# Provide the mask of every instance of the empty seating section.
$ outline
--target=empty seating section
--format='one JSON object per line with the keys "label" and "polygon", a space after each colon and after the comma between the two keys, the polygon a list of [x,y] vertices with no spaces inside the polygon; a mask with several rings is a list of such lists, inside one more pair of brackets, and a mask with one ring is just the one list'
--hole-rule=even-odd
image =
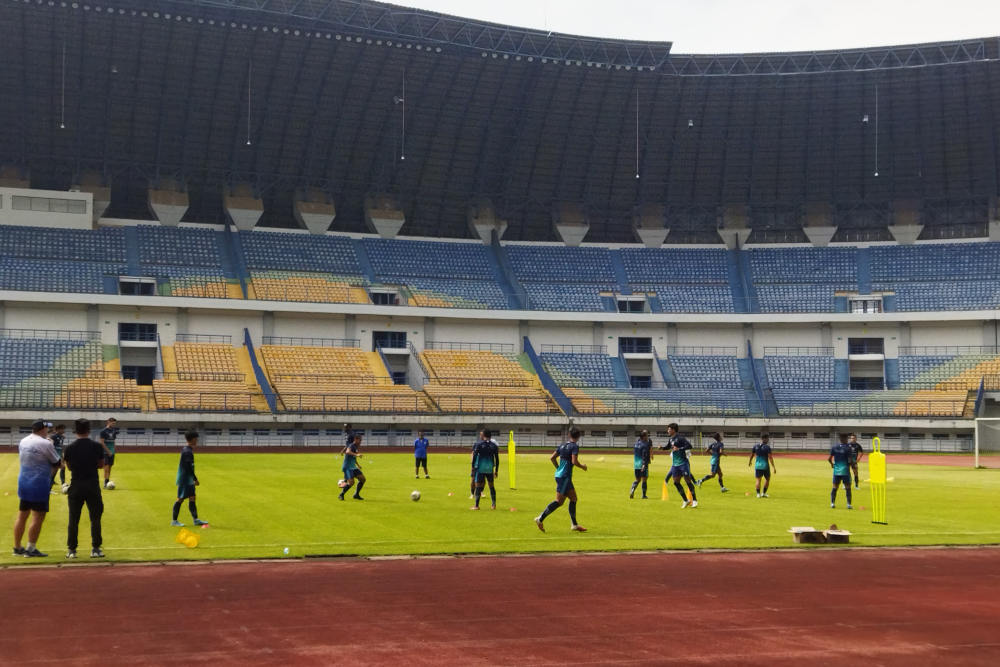
{"label": "empty seating section", "polygon": [[515,244],[504,246],[516,277],[527,292],[530,309],[564,311],[603,311],[600,292],[612,292],[618,290],[618,283],[615,273],[610,252],[607,248],[524,245]]}
{"label": "empty seating section", "polygon": [[103,348],[101,342],[82,335],[74,336],[67,331],[67,338],[58,338],[59,332],[25,332],[15,331],[0,331],[0,408],[95,408],[137,409],[139,405],[135,380],[127,381],[103,371]]}
{"label": "empty seating section", "polygon": [[1000,355],[990,351],[964,352],[957,349],[951,354],[911,355],[902,353],[899,358],[900,380],[905,387],[916,389],[924,389],[931,388],[955,390],[960,389],[972,390],[977,389],[981,379],[985,376],[1000,375]]}
{"label": "empty seating section", "polygon": [[126,248],[124,231],[117,228],[101,228],[97,230],[64,229],[0,225],[0,289],[27,291],[90,293],[104,293],[104,276],[117,276],[126,273]]}
{"label": "empty seating section", "polygon": [[360,278],[362,273],[354,247],[352,238],[327,235],[314,235],[261,231],[241,231],[238,236],[247,266],[251,271],[272,269],[276,270],[320,272]]}
{"label": "empty seating section", "polygon": [[872,278],[874,291],[895,291],[895,307],[898,311],[991,309],[1000,307],[1000,243],[986,243],[926,244],[903,246],[878,246],[872,248]]}
{"label": "empty seating section", "polygon": [[228,343],[195,342],[179,341],[172,346],[163,346],[164,368],[176,371],[164,371],[164,378],[153,380],[153,390],[158,410],[257,412],[268,412],[268,406],[255,380],[241,369],[236,350]]}
{"label": "empty seating section", "polygon": [[328,274],[281,271],[268,271],[264,272],[253,272],[251,277],[252,299],[334,303],[371,303],[368,294],[363,287],[359,287],[360,278],[356,277],[345,278]]}
{"label": "empty seating section", "polygon": [[280,398],[284,410],[298,412],[416,413],[430,411],[432,406],[425,396],[406,385],[394,385],[376,352],[365,352],[355,347],[277,345],[266,344],[260,347],[261,356],[272,385]]}
{"label": "empty seating section", "polygon": [[773,388],[828,389],[835,389],[834,359],[833,355],[808,355],[796,356],[774,355],[765,355],[764,359],[767,375]]}
{"label": "empty seating section", "polygon": [[728,285],[708,284],[668,284],[638,283],[630,285],[633,292],[638,293],[652,294],[657,297],[664,312],[700,313],[734,312],[735,311],[732,290]]}
{"label": "empty seating section", "polygon": [[720,249],[634,248],[622,248],[621,254],[629,284],[728,284],[728,273],[726,252]]}
{"label": "empty seating section", "polygon": [[573,353],[542,353],[540,358],[546,371],[560,387],[615,387],[615,380],[610,358],[607,354]]}
{"label": "empty seating section", "polygon": [[700,389],[684,388],[642,389],[578,388],[564,388],[564,392],[579,413],[591,415],[634,415],[668,417],[684,415],[727,416],[743,416],[759,411],[759,405],[749,405],[746,395],[742,389]]}
{"label": "empty seating section", "polygon": [[774,389],[774,396],[781,416],[841,416],[846,417],[863,416],[882,417],[886,416],[943,417],[957,417],[970,416],[969,391],[916,391],[903,389],[874,391],[843,390]]}
{"label": "empty seating section", "polygon": [[681,387],[728,388],[741,388],[742,384],[736,356],[722,355],[668,355],[668,360]]}
{"label": "empty seating section", "polygon": [[386,284],[406,286],[412,294],[411,305],[424,306],[490,309],[504,309],[508,307],[508,299],[499,285],[486,247],[479,243],[458,243],[364,238],[364,246],[377,280]]}
{"label": "empty seating section", "polygon": [[212,298],[226,298],[228,294],[227,289],[228,282],[221,269],[216,267],[200,266],[174,266],[162,264],[152,264],[142,266],[142,275],[157,278],[158,291],[161,296],[182,296]]}
{"label": "empty seating section", "polygon": [[180,266],[203,266],[218,267],[224,251],[222,236],[223,232],[212,229],[201,229],[190,227],[166,227],[154,225],[138,225],[137,230],[139,249],[139,259],[142,264],[160,264]]}
{"label": "empty seating section", "polygon": [[835,290],[857,290],[857,251],[853,248],[755,248],[748,251],[751,277],[757,292],[761,312],[830,312],[834,311],[833,294]]}
{"label": "empty seating section", "polygon": [[490,413],[557,413],[559,409],[542,387],[537,376],[525,370],[514,355],[485,351],[428,350],[422,352],[423,361],[431,376],[423,389],[443,412]]}
{"label": "empty seating section", "polygon": [[242,374],[235,349],[228,343],[177,342],[173,347],[178,375],[182,380],[199,380],[214,379],[221,375],[232,376],[228,379],[235,379]]}

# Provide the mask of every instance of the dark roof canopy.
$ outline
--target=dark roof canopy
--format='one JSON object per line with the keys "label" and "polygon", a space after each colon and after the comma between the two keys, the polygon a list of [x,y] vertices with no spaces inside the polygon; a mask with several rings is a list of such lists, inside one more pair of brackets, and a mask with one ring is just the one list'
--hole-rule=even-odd
{"label": "dark roof canopy", "polygon": [[339,210],[333,229],[361,231],[366,192],[395,194],[408,216],[403,233],[467,237],[466,210],[473,199],[489,198],[510,225],[505,239],[551,240],[551,207],[557,201],[583,202],[592,221],[589,241],[631,241],[631,211],[642,202],[667,204],[671,240],[712,241],[719,206],[748,203],[755,231],[797,229],[805,202],[831,202],[842,229],[884,226],[890,201],[909,198],[923,201],[925,223],[961,236],[962,223],[985,224],[987,203],[998,194],[1000,136],[1000,51],[997,39],[813,53],[712,56],[670,54],[670,44],[577,37],[502,26],[360,0],[110,0],[106,3],[4,0],[0,7],[0,87],[0,165],[24,166],[36,187],[66,188],[83,171],[99,171],[113,184],[112,215],[148,218],[145,190],[149,182],[168,177],[187,184],[192,199],[188,220],[217,221],[222,215],[220,195],[224,185],[249,181],[265,200],[265,224],[292,225],[291,194],[299,187],[317,187],[330,192]]}

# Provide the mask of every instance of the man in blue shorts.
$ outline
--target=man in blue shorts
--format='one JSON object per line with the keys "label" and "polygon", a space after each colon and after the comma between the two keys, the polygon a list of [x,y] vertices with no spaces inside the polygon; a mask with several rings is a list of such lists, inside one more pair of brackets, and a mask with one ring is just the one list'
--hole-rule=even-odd
{"label": "man in blue shorts", "polygon": [[342,469],[344,476],[342,489],[339,495],[339,500],[344,500],[346,492],[355,484],[355,480],[357,480],[357,488],[352,498],[359,500],[363,500],[360,493],[366,481],[365,477],[358,462],[358,458],[361,456],[360,449],[362,438],[360,434],[355,433],[351,442],[345,448],[343,452],[344,456],[344,461],[342,465]]}
{"label": "man in blue shorts", "polygon": [[858,463],[863,456],[863,448],[858,441],[856,434],[851,433],[849,439],[848,445],[851,451],[849,459],[850,466],[854,479],[854,488],[859,490],[859,478]]}
{"label": "man in blue shorts", "polygon": [[642,499],[648,499],[647,492],[648,471],[652,458],[652,444],[648,430],[642,430],[639,438],[634,445],[634,471],[635,479],[632,484],[629,495],[630,499],[634,498],[634,493],[641,482],[642,489]]}
{"label": "man in blue shorts", "polygon": [[490,430],[483,430],[481,439],[473,448],[473,468],[476,472],[474,497],[475,505],[470,509],[478,511],[481,496],[486,482],[489,486],[491,498],[491,509],[496,510],[496,491],[494,481],[498,473],[499,465],[499,447],[491,438],[492,434]]}
{"label": "man in blue shorts", "polygon": [[721,433],[717,432],[713,434],[713,442],[709,444],[705,451],[710,455],[710,473],[696,482],[699,487],[707,480],[717,476],[719,485],[722,493],[729,492],[723,482],[723,474],[721,470],[720,458],[725,455],[724,451],[724,446]]}
{"label": "man in blue shorts", "polygon": [[[672,480],[682,499],[682,509],[690,506],[694,508],[698,506],[687,453],[692,449],[690,442],[678,434],[679,428],[678,423],[672,423],[667,426],[668,437],[667,444],[659,449],[671,451],[672,465],[665,480]],[[682,480],[686,482],[689,491],[690,501],[681,484]]]}
{"label": "man in blue shorts", "polygon": [[182,448],[176,479],[177,491],[177,498],[172,510],[172,526],[184,526],[179,521],[179,513],[184,499],[188,500],[188,506],[195,526],[207,525],[208,522],[200,519],[197,512],[195,487],[201,485],[195,473],[194,458],[194,450],[198,443],[199,434],[192,430],[185,433],[186,446]]}
{"label": "man in blue shorts", "polygon": [[419,471],[421,466],[424,468],[425,478],[429,478],[427,467],[427,451],[429,443],[427,439],[424,435],[424,431],[418,431],[418,436],[414,443],[415,468],[416,478],[419,479]]}
{"label": "man in blue shorts", "polygon": [[106,427],[99,433],[99,441],[105,449],[104,480],[104,488],[109,489],[110,476],[115,460],[115,456],[116,440],[120,430],[117,426],[117,421],[114,417],[106,419]]}
{"label": "man in blue shorts", "polygon": [[572,523],[571,530],[578,532],[586,532],[585,528],[577,523],[576,516],[577,495],[572,480],[573,467],[587,471],[587,466],[579,462],[579,440],[581,433],[578,428],[572,427],[569,433],[569,441],[559,446],[551,455],[550,460],[556,468],[555,476],[556,486],[556,498],[534,520],[540,531],[545,532],[543,522],[545,518],[563,504],[567,498],[570,500],[568,509]]}
{"label": "man in blue shorts", "polygon": [[851,449],[847,434],[840,433],[839,442],[832,447],[828,457],[833,473],[830,508],[834,508],[839,485],[843,483],[847,500],[847,509],[852,509],[852,498],[850,468]]}
{"label": "man in blue shorts", "polygon": [[[49,500],[53,474],[59,462],[52,443],[48,438],[48,433],[51,423],[39,420],[32,423],[32,433],[24,437],[19,444],[19,455],[20,469],[18,480],[19,509],[13,532],[14,542],[13,554],[17,556],[32,557],[46,557],[47,555],[37,549],[37,543],[43,522],[49,510]],[[27,526],[28,535],[27,546],[23,548],[21,541]],[[30,525],[26,525],[30,514],[31,520]]]}
{"label": "man in blue shorts", "polygon": [[[754,465],[756,482],[756,498],[768,498],[768,492],[772,471],[776,475],[776,469],[773,462],[772,450],[769,444],[769,434],[762,433],[760,442],[754,445],[749,458],[748,465]],[[761,488],[761,479],[764,479],[763,492]]]}

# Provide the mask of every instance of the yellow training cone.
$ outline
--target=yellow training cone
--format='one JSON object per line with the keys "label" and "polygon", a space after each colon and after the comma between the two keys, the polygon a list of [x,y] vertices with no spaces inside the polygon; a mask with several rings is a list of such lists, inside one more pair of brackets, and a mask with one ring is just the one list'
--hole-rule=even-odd
{"label": "yellow training cone", "polygon": [[188,548],[194,548],[198,546],[200,539],[199,535],[185,528],[182,528],[175,538],[175,542],[182,544]]}

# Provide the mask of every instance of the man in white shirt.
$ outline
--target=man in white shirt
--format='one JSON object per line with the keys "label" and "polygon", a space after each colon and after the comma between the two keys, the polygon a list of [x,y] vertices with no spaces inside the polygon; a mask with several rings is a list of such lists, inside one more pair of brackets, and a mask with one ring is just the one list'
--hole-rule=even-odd
{"label": "man in white shirt", "polygon": [[[37,542],[49,505],[51,482],[54,470],[58,467],[59,459],[52,442],[48,437],[48,430],[53,424],[39,420],[32,424],[32,433],[21,440],[19,444],[20,471],[18,479],[19,510],[14,528],[14,543],[13,554],[26,557],[43,557],[48,556],[37,549]],[[27,524],[28,535],[27,546],[22,548],[21,542]],[[32,519],[28,525],[29,514]]]}

